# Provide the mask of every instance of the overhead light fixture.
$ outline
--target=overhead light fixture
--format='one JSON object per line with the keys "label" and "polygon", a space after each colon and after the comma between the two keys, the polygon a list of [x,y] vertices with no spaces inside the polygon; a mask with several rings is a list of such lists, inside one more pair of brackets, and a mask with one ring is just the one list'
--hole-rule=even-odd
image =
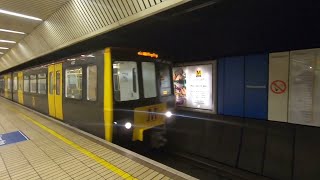
{"label": "overhead light fixture", "polygon": [[16,31],[4,29],[0,29],[0,32],[6,32],[18,34],[26,34],[23,32]]}
{"label": "overhead light fixture", "polygon": [[7,43],[17,43],[15,41],[5,40],[0,39],[0,42]]}
{"label": "overhead light fixture", "polygon": [[5,50],[10,48],[4,47],[0,47],[0,49],[5,49]]}
{"label": "overhead light fixture", "polygon": [[25,15],[18,13],[13,12],[1,9],[0,8],[0,13],[14,16],[25,18],[33,20],[42,21],[42,19],[36,17]]}

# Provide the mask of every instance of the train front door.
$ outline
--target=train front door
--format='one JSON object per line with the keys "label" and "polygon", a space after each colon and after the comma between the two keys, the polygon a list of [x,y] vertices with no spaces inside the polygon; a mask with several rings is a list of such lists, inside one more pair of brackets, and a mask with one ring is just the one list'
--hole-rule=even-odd
{"label": "train front door", "polygon": [[48,95],[49,111],[49,115],[58,119],[63,120],[62,100],[62,63],[57,64],[51,65],[48,68]]}

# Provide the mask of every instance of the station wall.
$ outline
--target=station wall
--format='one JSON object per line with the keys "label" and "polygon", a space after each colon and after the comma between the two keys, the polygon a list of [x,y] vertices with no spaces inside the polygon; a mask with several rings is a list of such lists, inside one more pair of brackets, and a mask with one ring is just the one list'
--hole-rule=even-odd
{"label": "station wall", "polygon": [[221,58],[217,60],[217,74],[211,74],[217,77],[217,83],[213,85],[217,90],[217,115],[186,111],[178,112],[187,116],[177,118],[177,122],[170,125],[173,131],[169,133],[169,147],[176,152],[182,152],[194,156],[207,163],[215,165],[215,162],[235,168],[273,179],[293,180],[304,179],[319,179],[320,175],[318,163],[320,159],[319,153],[320,149],[319,135],[320,113],[320,48],[294,51]]}
{"label": "station wall", "polygon": [[227,115],[244,117],[244,61],[244,57],[229,57],[227,58],[223,58],[222,60],[218,60],[219,67],[218,72],[219,79],[218,84],[218,94],[219,100],[218,100],[219,114],[223,114]]}
{"label": "station wall", "polygon": [[320,49],[308,49],[306,50],[299,50],[287,52],[275,53],[270,53],[269,64],[269,99],[268,104],[269,110],[268,115],[268,119],[273,121],[286,122],[297,124],[315,126],[320,126],[320,113],[319,109],[320,103],[320,76],[319,72],[320,68]]}
{"label": "station wall", "polygon": [[243,56],[235,57],[223,58],[219,59],[218,64],[219,69],[218,70],[218,113],[224,115],[253,118],[260,119],[267,119],[268,83],[268,54],[258,54],[256,55]]}
{"label": "station wall", "polygon": [[[217,104],[213,101],[213,106],[217,108],[217,114],[222,115],[246,118],[251,118],[259,120],[266,120],[314,126],[320,126],[320,49],[309,49],[305,50],[300,50],[284,52],[280,52],[248,55],[247,56],[225,57],[217,60],[217,66],[214,66],[212,73],[212,79],[217,79],[217,83],[209,78],[212,83],[212,93],[202,93],[201,97],[205,99],[205,94],[210,95],[209,99],[217,99]],[[215,108],[209,112],[216,113]],[[215,97],[215,90],[217,90],[217,94]]]}
{"label": "station wall", "polygon": [[287,122],[288,104],[288,92],[289,66],[289,52],[280,52],[278,53],[270,53],[269,58],[269,88],[270,86],[268,93],[268,119],[272,121]]}

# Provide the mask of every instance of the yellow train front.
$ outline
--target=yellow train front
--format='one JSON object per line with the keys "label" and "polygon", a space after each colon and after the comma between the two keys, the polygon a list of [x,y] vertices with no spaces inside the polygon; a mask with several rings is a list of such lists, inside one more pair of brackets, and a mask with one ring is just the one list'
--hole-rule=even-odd
{"label": "yellow train front", "polygon": [[[159,60],[157,54],[153,53],[120,49],[111,49],[112,69],[112,83],[113,91],[104,94],[113,94],[113,142],[121,144],[126,144],[130,141],[141,141],[146,142],[153,147],[159,147],[165,143],[165,125],[167,121],[171,117],[175,102],[173,94],[171,65],[167,62]],[[105,80],[105,82],[109,82],[109,80]],[[107,60],[109,57],[105,57]]]}
{"label": "yellow train front", "polygon": [[145,142],[153,147],[161,147],[165,142],[165,125],[168,119],[171,117],[174,106],[174,101],[171,66],[170,63],[159,59],[157,54],[129,49],[117,48],[106,48],[106,49],[88,53],[84,53],[51,62],[52,63],[8,73],[0,76],[0,95],[40,112],[51,116],[66,123],[112,142],[123,145],[127,145],[133,142]]}

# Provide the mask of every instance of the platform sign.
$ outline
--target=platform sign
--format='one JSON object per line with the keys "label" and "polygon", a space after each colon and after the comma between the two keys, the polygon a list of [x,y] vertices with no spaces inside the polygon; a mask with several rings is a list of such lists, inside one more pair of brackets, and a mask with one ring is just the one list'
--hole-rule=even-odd
{"label": "platform sign", "polygon": [[7,144],[12,144],[28,140],[30,139],[20,131],[16,131],[14,132],[7,133],[3,134],[0,134],[0,146],[9,145]]}
{"label": "platform sign", "polygon": [[270,86],[271,91],[276,94],[282,94],[286,92],[287,86],[285,82],[281,80],[276,80],[272,82]]}
{"label": "platform sign", "polygon": [[269,80],[268,103],[268,119],[273,121],[288,122],[288,96],[289,62],[289,52],[278,52],[276,53],[270,53],[269,56]]}

